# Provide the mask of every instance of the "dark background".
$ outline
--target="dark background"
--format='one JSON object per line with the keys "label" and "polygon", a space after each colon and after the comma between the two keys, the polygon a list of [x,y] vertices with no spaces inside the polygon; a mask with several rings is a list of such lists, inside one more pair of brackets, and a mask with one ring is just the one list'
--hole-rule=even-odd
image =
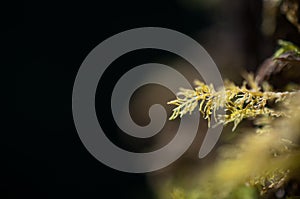
{"label": "dark background", "polygon": [[[217,42],[211,41],[212,49],[220,49],[220,57],[215,56],[214,51],[209,51],[216,62],[223,59],[230,60],[225,68],[224,73],[239,75],[239,71],[230,67],[235,63],[241,67],[254,71],[264,59],[273,54],[278,37],[294,41],[293,35],[283,31],[279,28],[275,37],[265,38],[260,34],[261,12],[261,1],[238,0],[232,1],[224,1],[218,10],[205,7],[184,6],[179,0],[158,0],[144,1],[140,0],[120,1],[40,1],[12,2],[1,6],[1,25],[3,56],[3,68],[12,70],[14,79],[2,72],[3,79],[14,80],[14,103],[13,122],[10,126],[12,130],[1,132],[1,139],[3,148],[1,155],[0,190],[0,198],[128,198],[132,199],[139,198],[147,199],[155,198],[155,194],[148,186],[146,174],[129,174],[117,171],[102,164],[90,155],[81,142],[76,132],[72,117],[72,89],[76,74],[82,62],[91,50],[104,40],[115,34],[129,29],[147,26],[155,26],[173,29],[193,37],[197,31],[212,27],[216,21],[220,24],[218,31],[211,31]],[[148,62],[154,59],[159,61],[161,54],[172,57],[161,52],[145,51],[127,55],[112,65],[100,83],[103,90],[99,89],[97,95],[97,109],[105,128],[113,135],[108,135],[114,142],[118,143],[119,130],[111,119],[109,99],[113,83],[132,66]],[[287,27],[295,31],[294,27],[281,15],[282,29],[286,31]],[[242,57],[242,62],[236,61]],[[232,46],[239,46],[233,50]],[[133,151],[137,148],[131,146]],[[227,38],[232,38],[228,43]],[[119,143],[123,148],[124,143]]]}
{"label": "dark background", "polygon": [[[36,1],[12,3],[4,6],[3,41],[5,63],[6,67],[13,69],[15,76],[15,109],[13,127],[16,131],[3,133],[5,153],[1,158],[2,169],[0,179],[0,198],[122,198],[154,198],[155,194],[150,189],[147,184],[145,174],[127,174],[107,167],[96,160],[89,154],[79,139],[73,123],[71,106],[72,98],[72,89],[76,74],[83,60],[92,49],[105,39],[119,32],[133,28],[148,26],[156,26],[174,29],[189,35],[196,30],[209,26],[210,22],[208,14],[199,10],[190,10],[174,0],[166,1],[157,0],[144,1]],[[116,78],[123,70],[115,69]],[[116,129],[112,124],[106,124],[107,128]],[[128,62],[133,61],[134,57],[126,59]],[[139,55],[140,60],[144,56]]]}
{"label": "dark background", "polygon": [[[74,126],[72,115],[72,88],[79,67],[90,51],[104,40],[120,32],[134,28],[151,26],[169,28],[183,33],[199,41],[210,54],[218,66],[223,76],[233,80],[241,81],[240,72],[246,70],[254,72],[265,59],[273,54],[278,38],[299,42],[297,31],[282,14],[277,16],[278,26],[273,36],[263,36],[260,31],[262,7],[261,1],[238,0],[214,1],[219,4],[209,4],[210,0],[195,0],[200,4],[185,3],[193,0],[158,0],[144,1],[138,0],[118,1],[32,1],[7,3],[1,6],[1,21],[3,68],[12,70],[13,78],[3,72],[3,79],[9,78],[9,82],[14,81],[14,102],[13,123],[9,126],[15,131],[3,131],[1,140],[4,147],[1,154],[0,191],[0,198],[112,198],[149,199],[156,198],[155,192],[149,187],[147,174],[130,174],[117,171],[102,164],[90,155],[81,142]],[[113,121],[110,110],[110,96],[114,85],[122,75],[131,68],[144,63],[155,62],[171,65],[176,56],[166,52],[155,50],[141,50],[126,54],[115,61],[108,69],[100,80],[96,96],[96,107],[100,123],[111,140],[119,146],[132,151],[148,151],[153,140],[139,140],[130,138],[120,131]],[[175,96],[167,89],[159,88],[157,89],[168,97],[162,101],[151,93],[147,93],[149,100],[142,109],[146,112],[151,103],[164,104]],[[133,118],[140,126],[148,123],[147,119],[140,121],[133,114]],[[162,171],[150,175],[163,175]],[[159,140],[161,135],[159,133],[155,139]],[[169,140],[175,135],[170,134]]]}

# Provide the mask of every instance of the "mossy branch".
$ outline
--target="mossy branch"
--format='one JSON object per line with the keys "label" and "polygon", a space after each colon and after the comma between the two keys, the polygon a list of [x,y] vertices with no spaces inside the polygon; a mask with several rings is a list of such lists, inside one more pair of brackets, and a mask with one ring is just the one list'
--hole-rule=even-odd
{"label": "mossy branch", "polygon": [[[255,82],[253,74],[247,74],[246,79],[241,87],[236,86],[235,84],[229,81],[225,81],[225,88],[218,91],[214,89],[213,85],[207,85],[199,81],[195,81],[196,88],[193,90],[181,88],[176,97],[178,98],[167,103],[178,106],[173,109],[173,113],[169,119],[172,120],[178,117],[181,117],[187,113],[191,114],[196,108],[199,105],[198,109],[208,121],[210,127],[210,119],[212,115],[217,123],[227,124],[233,122],[234,124],[232,131],[234,131],[238,124],[245,118],[253,118],[259,116],[265,116],[278,117],[285,114],[268,106],[268,102],[274,102],[276,103],[284,101],[287,97],[294,94],[294,92],[282,92],[262,91],[262,88]],[[217,116],[216,111],[221,108],[224,108],[226,114]]]}

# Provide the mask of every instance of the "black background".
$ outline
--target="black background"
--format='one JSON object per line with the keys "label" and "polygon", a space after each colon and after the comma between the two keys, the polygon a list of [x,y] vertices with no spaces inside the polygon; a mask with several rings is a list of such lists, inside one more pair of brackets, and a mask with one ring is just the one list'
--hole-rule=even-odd
{"label": "black background", "polygon": [[[1,172],[0,181],[0,198],[122,198],[155,198],[155,194],[148,187],[145,174],[127,174],[107,167],[96,160],[89,154],[79,139],[73,123],[71,106],[72,98],[72,89],[76,74],[82,62],[89,52],[102,41],[115,34],[128,29],[147,26],[155,26],[169,28],[191,35],[194,31],[209,25],[209,21],[205,12],[198,9],[194,11],[184,7],[176,1],[157,0],[145,1],[132,0],[134,1],[43,1],[15,2],[3,7],[5,11],[3,15],[4,22],[2,26],[3,39],[4,55],[6,59],[5,66],[13,69],[15,76],[15,111],[13,127],[16,131],[3,134],[5,153],[1,158],[1,163],[4,167]],[[116,75],[125,71],[115,69]]]}

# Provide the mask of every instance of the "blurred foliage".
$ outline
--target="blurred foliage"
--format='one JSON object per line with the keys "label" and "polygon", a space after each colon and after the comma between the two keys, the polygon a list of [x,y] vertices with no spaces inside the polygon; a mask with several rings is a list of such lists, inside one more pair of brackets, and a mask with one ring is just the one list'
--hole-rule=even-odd
{"label": "blurred foliage", "polygon": [[282,13],[284,13],[286,17],[298,30],[300,33],[300,25],[298,21],[298,15],[299,5],[299,1],[297,0],[284,0],[282,4],[281,9]]}
{"label": "blurred foliage", "polygon": [[256,80],[259,84],[266,80],[269,80],[271,76],[276,77],[275,75],[278,74],[278,77],[281,81],[276,80],[271,83],[275,85],[275,87],[277,82],[281,83],[281,87],[287,84],[284,89],[289,91],[294,89],[295,90],[300,90],[294,85],[290,83],[299,83],[300,77],[299,69],[300,67],[300,49],[295,44],[283,40],[279,40],[278,43],[280,47],[274,54],[271,58],[269,58],[261,65],[260,69],[257,74]]}
{"label": "blurred foliage", "polygon": [[278,43],[280,46],[280,48],[274,53],[273,58],[276,59],[278,58],[285,53],[289,53],[288,52],[294,53],[298,56],[300,56],[300,51],[299,47],[294,44],[291,42],[286,41],[282,40],[279,40]]}

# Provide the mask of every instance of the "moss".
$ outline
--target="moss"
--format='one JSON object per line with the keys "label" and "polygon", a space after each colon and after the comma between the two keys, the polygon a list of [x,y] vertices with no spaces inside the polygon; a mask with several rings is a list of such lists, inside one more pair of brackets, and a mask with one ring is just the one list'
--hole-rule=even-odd
{"label": "moss", "polygon": [[[177,99],[176,99],[167,103],[178,106],[173,109],[173,113],[170,120],[180,117],[188,113],[192,113],[199,104],[199,110],[203,115],[204,118],[208,120],[209,124],[211,116],[213,116],[217,123],[227,124],[232,122],[234,125],[232,130],[234,131],[239,123],[246,118],[252,118],[262,116],[278,117],[285,113],[271,108],[267,106],[268,102],[273,101],[276,103],[284,101],[286,97],[294,95],[296,92],[279,92],[263,91],[261,87],[255,82],[253,74],[247,74],[246,79],[241,87],[236,86],[233,82],[227,81],[225,83],[225,89],[220,89],[217,92],[212,85],[207,85],[199,81],[195,81],[195,90],[185,89],[181,88],[177,95]],[[222,107],[226,111],[224,115],[216,115],[216,111]]]}

